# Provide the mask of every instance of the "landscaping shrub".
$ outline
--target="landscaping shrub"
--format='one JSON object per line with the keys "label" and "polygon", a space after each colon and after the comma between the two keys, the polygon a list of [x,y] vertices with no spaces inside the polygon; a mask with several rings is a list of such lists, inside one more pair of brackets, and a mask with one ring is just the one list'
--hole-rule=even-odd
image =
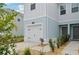
{"label": "landscaping shrub", "polygon": [[14,41],[16,40],[12,39],[12,38],[10,34],[9,35],[5,34],[7,35],[2,35],[2,37],[0,37],[0,55],[16,55],[17,54],[15,50],[15,45]]}
{"label": "landscaping shrub", "polygon": [[67,35],[66,42],[69,41],[70,37],[70,35]]}
{"label": "landscaping shrub", "polygon": [[44,45],[43,42],[44,44],[44,39],[42,38],[40,38],[41,46],[42,50],[40,51],[40,55],[44,55],[43,50]]}
{"label": "landscaping shrub", "polygon": [[44,52],[40,51],[40,55],[44,55]]}
{"label": "landscaping shrub", "polygon": [[16,43],[25,41],[24,40],[24,36],[14,36],[15,42]]}
{"label": "landscaping shrub", "polygon": [[24,53],[24,55],[31,55],[31,53],[30,48],[25,48]]}
{"label": "landscaping shrub", "polygon": [[71,37],[68,35],[63,35],[62,37],[63,43],[62,44],[66,43],[69,39]]}
{"label": "landscaping shrub", "polygon": [[54,51],[54,45],[51,38],[50,40],[49,38],[49,45],[52,51],[53,53]]}
{"label": "landscaping shrub", "polygon": [[24,38],[24,36],[22,35],[18,36],[14,36],[14,38]]}
{"label": "landscaping shrub", "polygon": [[[4,4],[0,3],[0,55],[15,55],[16,54],[15,47],[15,41],[14,43],[15,40],[13,38],[12,31],[15,26],[15,24],[13,22],[15,19],[18,13],[16,11],[9,9],[3,8],[5,4],[3,3]],[[9,10],[10,10],[10,11],[9,12]]]}
{"label": "landscaping shrub", "polygon": [[69,41],[70,36],[68,35],[63,35],[59,37],[58,37],[57,41],[57,45],[58,49],[60,45],[61,46],[67,42],[68,41]]}
{"label": "landscaping shrub", "polygon": [[60,40],[61,39],[57,38],[57,42],[56,45],[57,43],[57,48],[60,48]]}
{"label": "landscaping shrub", "polygon": [[42,38],[40,38],[41,46],[43,46],[44,39]]}

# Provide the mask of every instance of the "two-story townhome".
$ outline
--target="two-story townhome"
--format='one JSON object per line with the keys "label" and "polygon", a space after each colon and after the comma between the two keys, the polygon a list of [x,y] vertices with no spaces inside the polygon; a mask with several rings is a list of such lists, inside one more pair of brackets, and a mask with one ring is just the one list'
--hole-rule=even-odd
{"label": "two-story townhome", "polygon": [[43,38],[45,42],[46,40],[46,43],[49,39],[56,40],[58,36],[65,34],[71,35],[70,36],[70,40],[79,40],[79,4],[77,3],[26,3],[24,9],[25,7],[24,14],[24,22],[25,20],[24,25],[24,33],[25,37],[24,39],[25,41],[29,41],[40,42],[40,38]]}

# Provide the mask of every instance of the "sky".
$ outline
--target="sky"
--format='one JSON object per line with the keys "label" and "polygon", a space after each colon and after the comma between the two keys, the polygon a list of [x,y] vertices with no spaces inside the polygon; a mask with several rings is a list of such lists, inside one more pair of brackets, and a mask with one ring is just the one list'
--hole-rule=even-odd
{"label": "sky", "polygon": [[24,13],[24,5],[20,3],[6,3],[7,6],[6,7],[17,11],[21,13]]}

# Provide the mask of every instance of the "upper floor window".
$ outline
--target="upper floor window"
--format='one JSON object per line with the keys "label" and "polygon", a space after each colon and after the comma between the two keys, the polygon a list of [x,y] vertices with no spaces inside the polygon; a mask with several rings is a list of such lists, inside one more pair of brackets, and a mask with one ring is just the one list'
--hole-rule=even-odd
{"label": "upper floor window", "polygon": [[64,4],[60,5],[60,15],[66,14],[66,6],[67,5]]}
{"label": "upper floor window", "polygon": [[72,13],[77,12],[79,11],[79,3],[73,3],[72,6]]}
{"label": "upper floor window", "polygon": [[32,4],[31,5],[31,10],[34,10],[36,8],[36,4],[34,3]]}

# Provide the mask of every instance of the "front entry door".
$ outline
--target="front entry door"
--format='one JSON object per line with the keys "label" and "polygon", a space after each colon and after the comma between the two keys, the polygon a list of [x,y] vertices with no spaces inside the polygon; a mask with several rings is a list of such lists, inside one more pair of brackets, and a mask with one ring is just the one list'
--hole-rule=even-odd
{"label": "front entry door", "polygon": [[62,35],[67,35],[67,27],[62,27]]}
{"label": "front entry door", "polygon": [[73,40],[79,40],[79,26],[73,26]]}

